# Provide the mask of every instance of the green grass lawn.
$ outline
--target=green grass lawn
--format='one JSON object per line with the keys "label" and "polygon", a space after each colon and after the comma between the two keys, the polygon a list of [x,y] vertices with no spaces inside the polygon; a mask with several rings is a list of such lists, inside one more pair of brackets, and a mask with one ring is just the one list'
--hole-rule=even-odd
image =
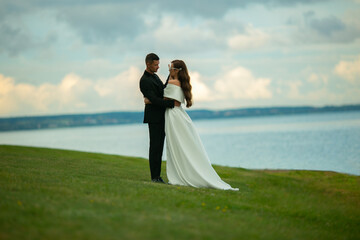
{"label": "green grass lawn", "polygon": [[[61,150],[0,145],[0,239],[154,239],[158,240],[179,239],[360,239],[360,177],[331,172],[309,171],[262,171],[214,166],[223,180],[240,189],[238,192],[157,184],[150,182],[148,160],[140,158]],[[164,161],[162,172],[166,180],[166,164]]]}

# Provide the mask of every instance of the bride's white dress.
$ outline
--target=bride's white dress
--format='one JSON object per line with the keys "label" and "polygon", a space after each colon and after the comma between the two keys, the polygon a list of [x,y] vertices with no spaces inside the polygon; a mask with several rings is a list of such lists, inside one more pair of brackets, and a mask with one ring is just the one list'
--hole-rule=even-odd
{"label": "bride's white dress", "polygon": [[[199,187],[212,188],[226,190],[238,190],[237,188],[233,188],[221,179],[213,168],[205,150],[203,146],[200,138],[190,118],[181,106],[180,107],[168,108],[165,113],[165,129],[166,139],[167,161],[167,176],[170,184],[191,186],[199,188]],[[184,104],[184,94],[180,86],[168,84],[164,90],[164,97],[176,100]]]}

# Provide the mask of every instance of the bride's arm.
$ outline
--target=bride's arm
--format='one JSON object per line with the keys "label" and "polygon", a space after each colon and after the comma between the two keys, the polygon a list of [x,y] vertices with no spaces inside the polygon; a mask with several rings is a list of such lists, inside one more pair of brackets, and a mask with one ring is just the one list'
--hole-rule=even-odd
{"label": "bride's arm", "polygon": [[[177,79],[170,79],[168,82],[168,84],[176,85],[177,86],[181,87],[181,82]],[[175,104],[175,106],[180,106],[181,104],[180,102],[174,99],[170,99],[173,100],[174,100]],[[168,100],[171,98],[165,98],[163,99],[168,99]]]}

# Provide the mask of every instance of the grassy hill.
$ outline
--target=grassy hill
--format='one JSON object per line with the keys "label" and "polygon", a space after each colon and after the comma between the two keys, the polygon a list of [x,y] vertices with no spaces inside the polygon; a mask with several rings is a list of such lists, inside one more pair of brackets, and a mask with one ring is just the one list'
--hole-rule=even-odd
{"label": "grassy hill", "polygon": [[[214,166],[223,180],[240,189],[239,192],[204,189],[157,184],[149,182],[149,169],[147,160],[139,158],[72,151],[1,145],[0,150],[0,239],[155,239],[159,240],[176,239],[337,239],[360,239],[360,177],[330,172],[308,171],[260,171]],[[162,171],[165,179],[166,171],[164,162]]]}

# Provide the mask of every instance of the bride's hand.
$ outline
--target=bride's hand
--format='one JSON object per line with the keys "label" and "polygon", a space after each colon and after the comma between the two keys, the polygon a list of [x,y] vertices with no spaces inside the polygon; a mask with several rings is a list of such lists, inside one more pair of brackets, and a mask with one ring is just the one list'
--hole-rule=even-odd
{"label": "bride's hand", "polygon": [[144,103],[147,104],[151,104],[151,101],[147,98],[145,96],[144,101]]}

